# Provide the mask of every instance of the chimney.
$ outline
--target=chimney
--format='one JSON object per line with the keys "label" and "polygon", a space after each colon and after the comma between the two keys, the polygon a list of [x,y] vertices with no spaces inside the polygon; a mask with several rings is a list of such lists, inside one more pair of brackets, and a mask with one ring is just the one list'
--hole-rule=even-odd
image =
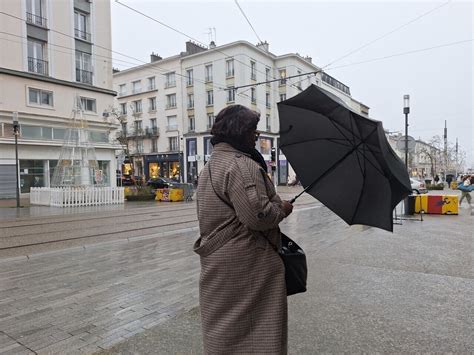
{"label": "chimney", "polygon": [[157,54],[156,55],[153,51],[152,54],[150,56],[150,62],[152,63],[157,61],[162,60],[162,57]]}
{"label": "chimney", "polygon": [[187,41],[186,44],[186,53],[189,55],[205,51],[207,50],[207,48],[191,41]]}
{"label": "chimney", "polygon": [[310,63],[312,63],[312,57],[309,56],[305,56],[304,59]]}
{"label": "chimney", "polygon": [[261,42],[256,45],[256,47],[261,49],[267,52],[269,52],[269,45],[267,41],[263,41],[265,42]]}
{"label": "chimney", "polygon": [[211,41],[209,45],[210,50],[211,49],[216,48],[216,45],[214,41]]}
{"label": "chimney", "polygon": [[117,68],[114,68],[113,66],[112,71],[113,69],[113,74],[120,72],[121,71]]}

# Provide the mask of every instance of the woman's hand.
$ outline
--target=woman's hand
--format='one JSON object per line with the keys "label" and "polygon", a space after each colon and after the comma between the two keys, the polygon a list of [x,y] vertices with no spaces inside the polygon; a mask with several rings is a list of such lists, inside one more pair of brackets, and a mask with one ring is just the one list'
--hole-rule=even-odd
{"label": "woman's hand", "polygon": [[290,213],[291,215],[293,208],[293,206],[290,202],[286,201],[282,201],[282,202],[281,206],[286,218]]}

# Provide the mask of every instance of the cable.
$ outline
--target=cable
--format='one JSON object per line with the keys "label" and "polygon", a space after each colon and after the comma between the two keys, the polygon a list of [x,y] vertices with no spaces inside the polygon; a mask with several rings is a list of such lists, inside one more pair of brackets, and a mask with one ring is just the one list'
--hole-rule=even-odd
{"label": "cable", "polygon": [[416,53],[430,50],[445,47],[452,46],[460,44],[474,41],[474,39],[467,39],[469,40],[464,40],[445,44],[426,48],[399,53],[381,57],[369,59],[364,61],[351,63],[330,68],[327,70],[332,70],[346,67],[356,65],[367,63],[371,62],[390,58],[400,56]]}
{"label": "cable", "polygon": [[[209,46],[179,30],[178,30],[171,26],[163,23],[163,22],[156,19],[148,15],[147,15],[140,11],[130,6],[124,4],[118,0],[116,0],[116,3],[125,7],[132,11],[141,15],[168,28],[193,40],[197,43],[209,49]],[[212,48],[212,50],[214,50],[222,54],[227,57],[231,57],[236,61],[242,64],[251,69],[252,69],[252,67],[245,63],[233,57],[228,54],[217,48]],[[262,71],[260,71],[255,68],[255,71],[266,75],[266,73]],[[266,66],[266,64],[258,61],[254,60],[256,63],[260,63]],[[223,90],[229,90],[230,88],[226,89]],[[275,80],[276,78],[272,75]]]}
{"label": "cable", "polygon": [[260,43],[264,43],[263,42],[258,35],[256,31],[248,18],[243,10],[239,4],[237,0],[233,0],[235,1],[235,3],[246,20],[256,36]]}
{"label": "cable", "polygon": [[432,9],[413,19],[405,23],[391,31],[390,31],[359,47],[336,59],[322,67],[322,69],[324,69],[329,66],[340,60],[345,58],[374,43],[405,27],[414,22],[415,22],[423,17],[452,2],[452,0],[450,0]]}

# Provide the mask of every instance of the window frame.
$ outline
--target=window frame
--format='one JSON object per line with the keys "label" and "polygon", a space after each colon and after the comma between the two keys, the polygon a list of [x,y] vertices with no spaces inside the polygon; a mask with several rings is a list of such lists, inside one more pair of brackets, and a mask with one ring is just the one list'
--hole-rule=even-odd
{"label": "window frame", "polygon": [[[27,101],[27,105],[36,107],[41,108],[54,109],[54,92],[50,90],[47,90],[28,86],[27,89],[26,95]],[[38,102],[32,102],[30,99],[30,91],[33,90],[38,91],[37,98],[38,98]],[[43,104],[43,93],[50,95],[50,98],[51,104]]]}

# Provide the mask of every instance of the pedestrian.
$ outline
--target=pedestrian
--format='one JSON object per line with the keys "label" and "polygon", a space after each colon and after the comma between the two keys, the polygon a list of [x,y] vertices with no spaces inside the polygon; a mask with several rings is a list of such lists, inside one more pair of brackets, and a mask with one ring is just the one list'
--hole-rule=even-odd
{"label": "pedestrian", "polygon": [[258,134],[256,130],[259,119],[259,114],[241,105],[231,105],[220,111],[211,130],[213,151],[210,159],[200,174],[197,192],[197,206],[200,235],[194,246],[194,250],[200,256],[201,270],[199,285],[199,294],[204,350],[205,354],[233,354],[237,353],[282,354],[287,353],[287,302],[284,265],[277,251],[281,244],[279,223],[292,212],[292,204],[280,199],[266,174],[267,168],[265,160],[254,147]]}
{"label": "pedestrian", "polygon": [[437,174],[434,178],[435,184],[438,184],[439,180],[439,176]]}
{"label": "pedestrian", "polygon": [[[462,189],[461,192],[462,193],[461,197],[459,201],[459,206],[461,206],[463,200],[465,197],[467,201],[469,206],[471,206],[471,196],[469,190],[465,189]],[[470,176],[465,176],[463,181],[462,186],[467,188],[468,187],[471,185],[471,180]]]}
{"label": "pedestrian", "polygon": [[446,178],[447,187],[450,188],[451,188],[452,176],[450,175],[449,174]]}

